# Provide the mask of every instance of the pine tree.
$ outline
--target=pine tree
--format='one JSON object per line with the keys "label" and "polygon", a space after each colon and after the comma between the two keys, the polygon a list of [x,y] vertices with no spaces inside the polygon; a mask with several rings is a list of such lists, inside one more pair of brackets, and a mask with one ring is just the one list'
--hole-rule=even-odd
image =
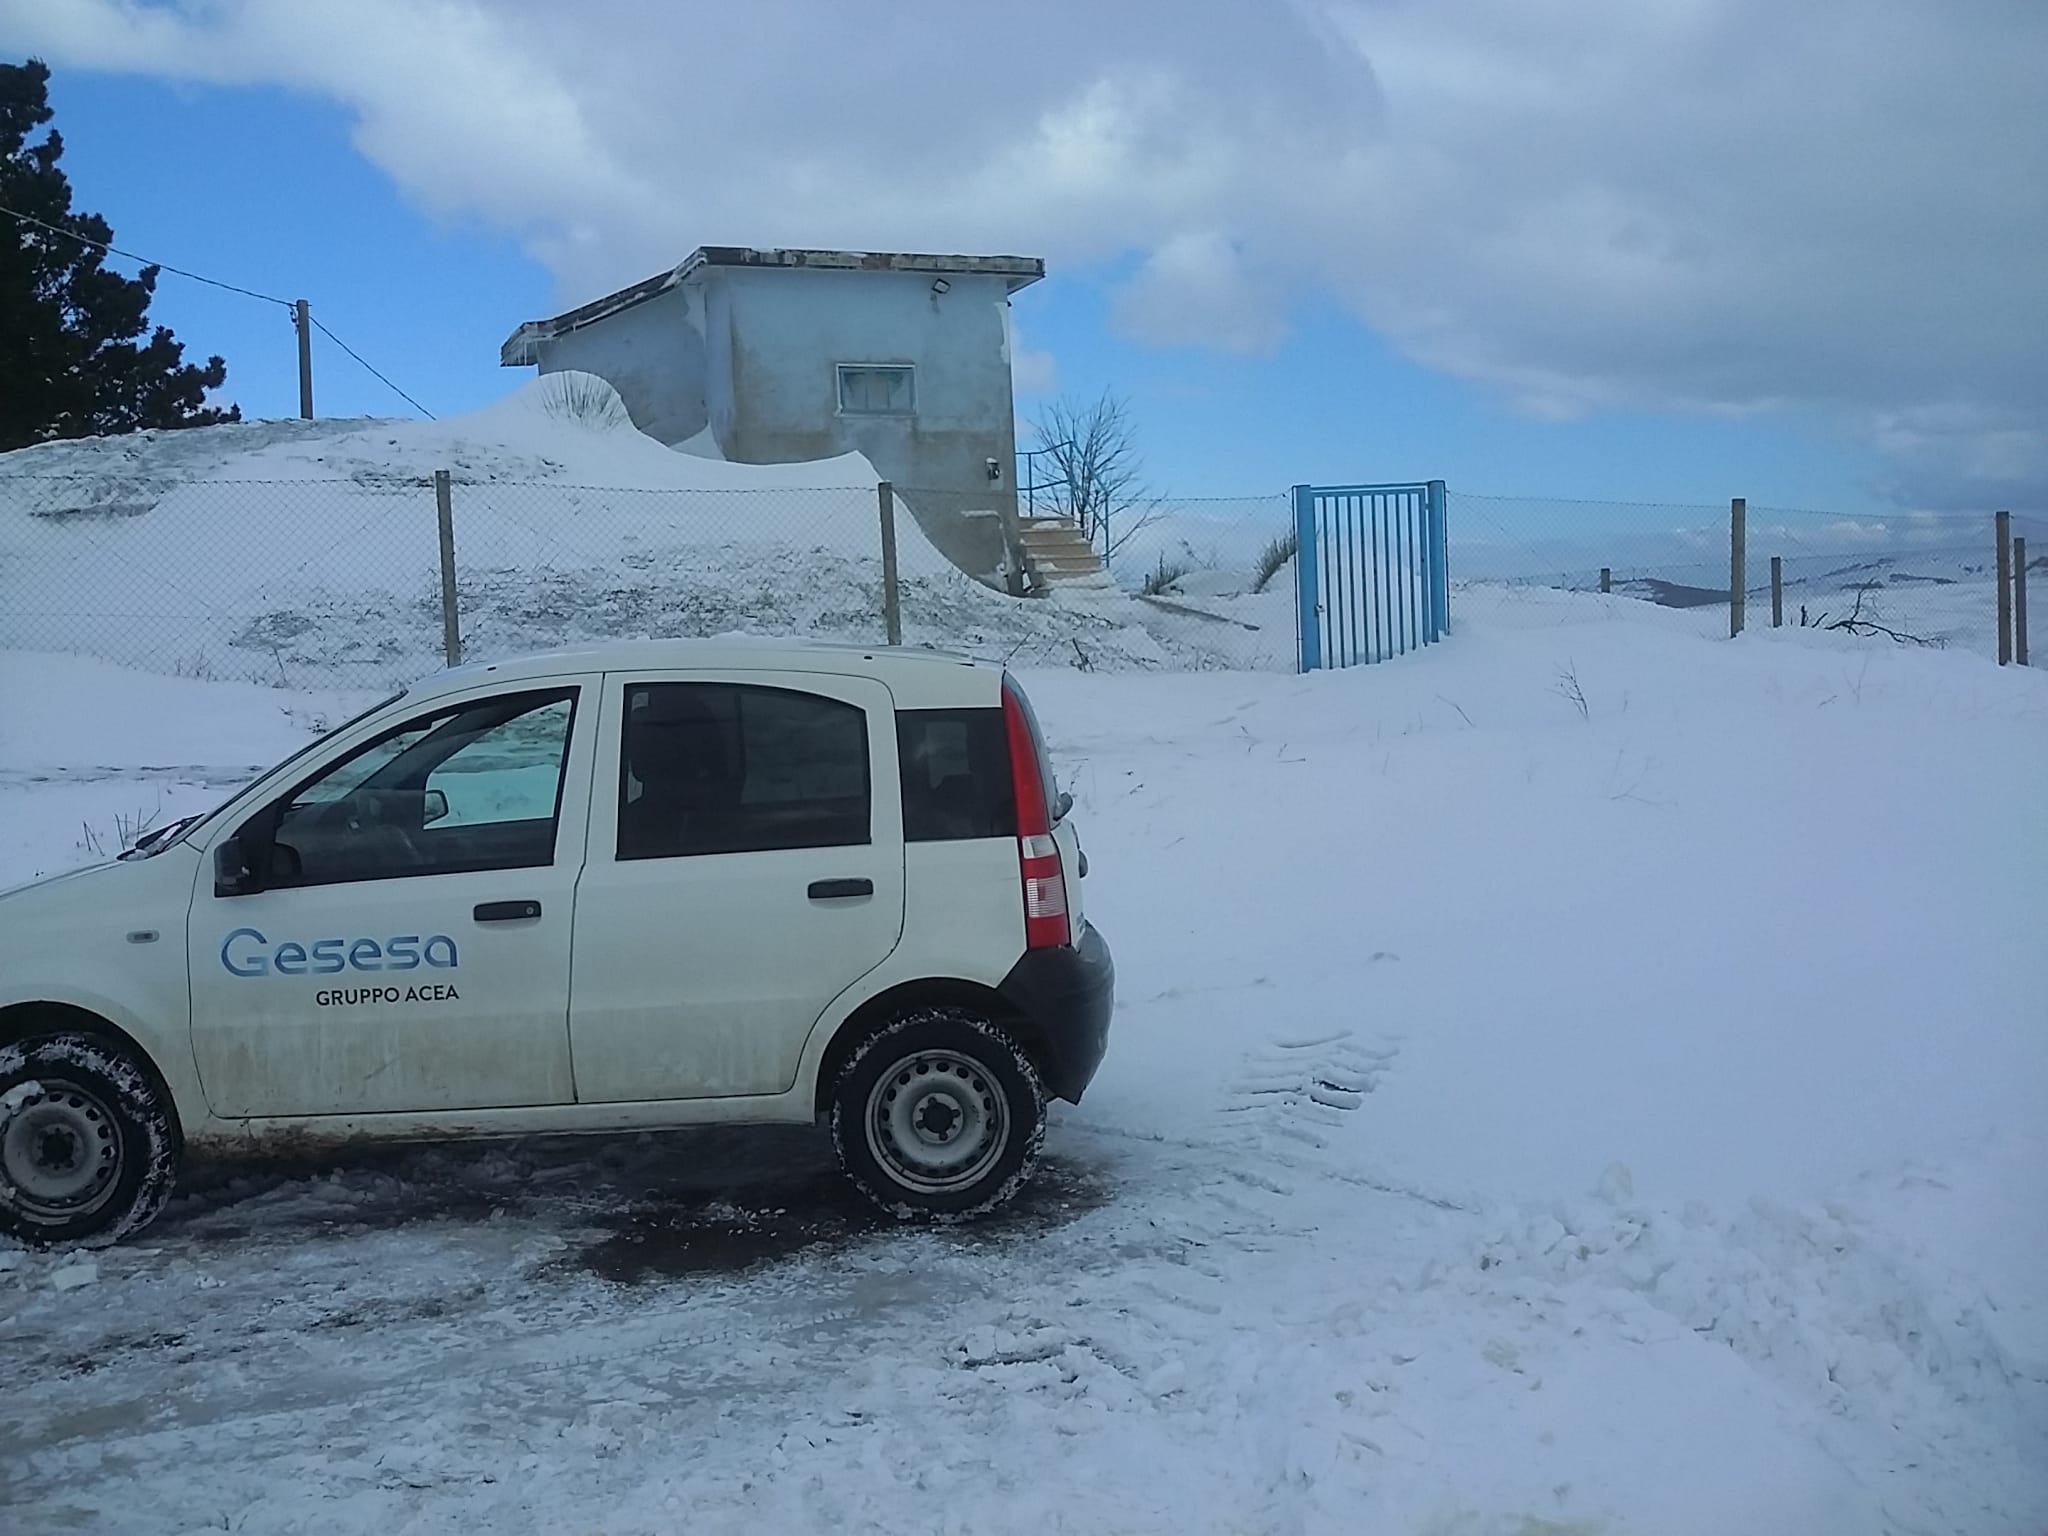
{"label": "pine tree", "polygon": [[[226,364],[215,355],[202,367],[183,363],[183,346],[165,326],[151,329],[146,315],[160,269],[149,265],[132,280],[105,267],[101,249],[0,212],[0,452],[46,440],[240,421],[239,407],[208,408],[206,394],[225,385]],[[64,144],[54,128],[33,143],[30,138],[53,117],[47,98],[48,67],[33,58],[21,66],[0,63],[0,207],[93,242],[111,242],[112,228],[100,216],[73,212],[70,185],[58,164]]]}

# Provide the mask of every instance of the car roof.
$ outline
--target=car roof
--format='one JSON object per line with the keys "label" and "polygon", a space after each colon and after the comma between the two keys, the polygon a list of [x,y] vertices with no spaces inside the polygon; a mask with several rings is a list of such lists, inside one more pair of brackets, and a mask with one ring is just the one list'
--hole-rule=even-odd
{"label": "car roof", "polygon": [[416,700],[471,687],[484,682],[512,682],[591,672],[716,669],[758,671],[795,671],[906,677],[943,671],[1000,669],[958,653],[923,648],[875,646],[772,637],[724,636],[711,638],[614,641],[587,647],[567,648],[486,662],[467,663],[420,680],[405,696]]}

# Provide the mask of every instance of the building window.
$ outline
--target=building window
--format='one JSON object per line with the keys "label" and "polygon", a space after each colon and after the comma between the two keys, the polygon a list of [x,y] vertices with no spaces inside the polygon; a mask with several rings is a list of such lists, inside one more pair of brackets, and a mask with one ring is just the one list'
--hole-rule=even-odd
{"label": "building window", "polygon": [[911,415],[915,409],[914,369],[907,365],[840,364],[837,369],[839,409],[843,415]]}

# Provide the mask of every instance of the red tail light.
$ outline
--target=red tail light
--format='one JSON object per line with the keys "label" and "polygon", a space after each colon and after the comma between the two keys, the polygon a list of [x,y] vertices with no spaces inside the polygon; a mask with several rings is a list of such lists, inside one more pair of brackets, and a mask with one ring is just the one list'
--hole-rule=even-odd
{"label": "red tail light", "polygon": [[1051,829],[1050,800],[1052,789],[1041,742],[1027,703],[1012,681],[1004,677],[1003,708],[1017,816],[1021,876],[1028,949],[1064,947],[1072,940],[1062,859]]}

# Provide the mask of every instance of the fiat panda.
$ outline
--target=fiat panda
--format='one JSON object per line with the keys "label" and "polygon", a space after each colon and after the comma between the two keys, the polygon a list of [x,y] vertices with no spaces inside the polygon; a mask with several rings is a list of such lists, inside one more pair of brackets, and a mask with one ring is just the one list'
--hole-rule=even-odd
{"label": "fiat panda", "polygon": [[0,1231],[37,1245],[111,1242],[149,1222],[169,1199],[183,1156],[258,1149],[267,1141],[449,1138],[825,1119],[846,1175],[876,1205],[907,1221],[969,1218],[1007,1200],[1033,1168],[1052,1098],[1078,1101],[1105,1053],[1114,966],[1079,897],[1087,862],[1026,693],[1002,668],[938,653],[744,641],[629,643],[446,671],[333,730],[207,814],[153,831],[117,859],[0,894]]}

